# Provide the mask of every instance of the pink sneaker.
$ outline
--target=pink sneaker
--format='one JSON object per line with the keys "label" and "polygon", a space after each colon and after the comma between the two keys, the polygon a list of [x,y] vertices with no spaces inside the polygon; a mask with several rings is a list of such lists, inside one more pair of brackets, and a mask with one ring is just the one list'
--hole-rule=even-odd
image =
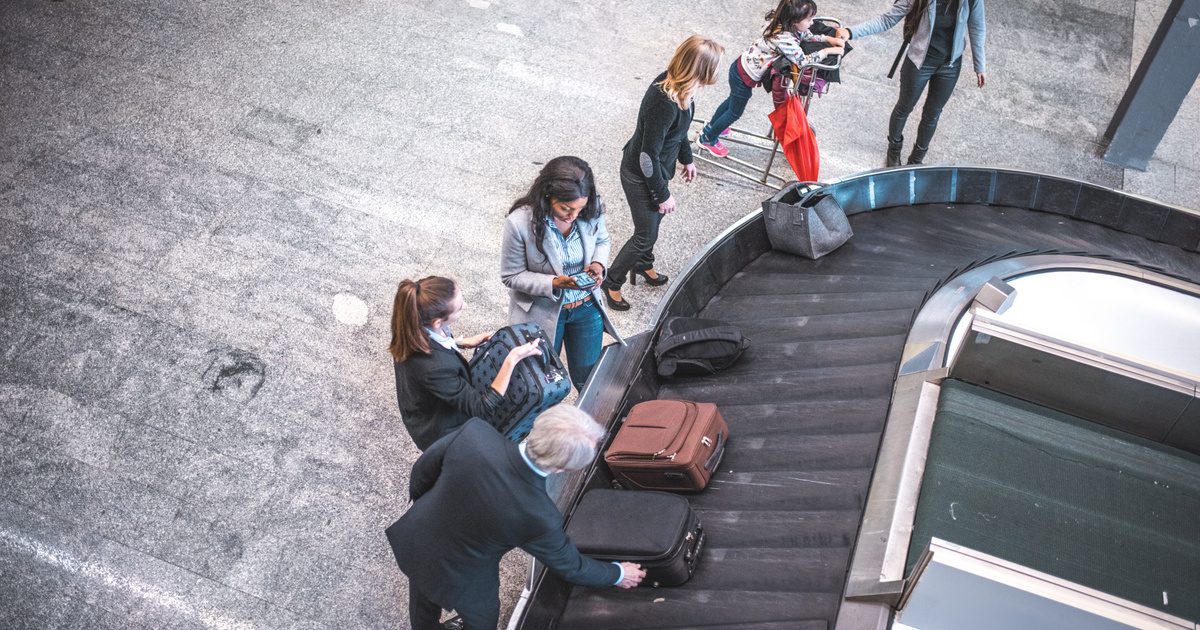
{"label": "pink sneaker", "polygon": [[711,144],[705,144],[702,140],[698,140],[699,145],[708,151],[713,155],[717,157],[726,157],[729,152],[728,148],[718,140]]}
{"label": "pink sneaker", "polygon": [[719,137],[720,137],[724,138],[729,136],[731,132],[731,128],[727,128],[720,132]]}

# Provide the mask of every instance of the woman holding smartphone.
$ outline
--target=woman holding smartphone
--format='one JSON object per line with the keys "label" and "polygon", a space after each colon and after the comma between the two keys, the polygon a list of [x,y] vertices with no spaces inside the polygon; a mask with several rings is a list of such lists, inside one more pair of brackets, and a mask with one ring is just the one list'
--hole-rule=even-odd
{"label": "woman holding smartphone", "polygon": [[543,168],[526,194],[514,202],[506,219],[502,246],[501,279],[510,292],[509,320],[511,324],[530,322],[539,324],[553,339],[555,355],[565,346],[570,377],[576,389],[580,391],[600,356],[604,331],[621,341],[605,310],[599,286],[605,277],[611,245],[605,221],[603,204],[596,190],[592,170],[584,160],[572,156],[561,156],[549,161]]}

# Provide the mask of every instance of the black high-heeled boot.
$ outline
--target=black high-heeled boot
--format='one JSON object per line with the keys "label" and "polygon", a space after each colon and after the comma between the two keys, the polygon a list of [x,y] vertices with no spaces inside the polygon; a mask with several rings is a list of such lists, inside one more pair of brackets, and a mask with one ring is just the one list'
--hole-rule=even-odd
{"label": "black high-heeled boot", "polygon": [[670,277],[665,274],[657,273],[655,277],[648,276],[647,270],[630,270],[629,280],[632,285],[636,285],[636,276],[640,275],[649,286],[661,286],[667,284]]}
{"label": "black high-heeled boot", "polygon": [[912,152],[909,157],[907,163],[909,165],[922,165],[929,147],[924,147],[924,148],[914,145]]}
{"label": "black high-heeled boot", "polygon": [[885,167],[893,167],[901,165],[901,160],[903,144],[903,140],[892,142],[889,137],[888,149],[887,149]]}
{"label": "black high-heeled boot", "polygon": [[620,290],[619,288],[615,289],[611,289],[606,286],[602,286],[602,291],[604,294],[606,302],[609,308],[615,311],[628,311],[632,306],[622,298],[618,299],[613,298],[610,291],[615,290]]}

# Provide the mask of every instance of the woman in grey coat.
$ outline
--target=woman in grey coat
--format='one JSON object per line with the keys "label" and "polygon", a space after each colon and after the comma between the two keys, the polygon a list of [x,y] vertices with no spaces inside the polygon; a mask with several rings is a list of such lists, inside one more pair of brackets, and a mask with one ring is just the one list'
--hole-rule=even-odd
{"label": "woman in grey coat", "polygon": [[875,18],[839,31],[839,36],[846,39],[859,38],[886,31],[905,19],[904,34],[908,46],[906,58],[901,69],[900,95],[890,117],[886,166],[899,166],[903,147],[903,130],[909,115],[928,85],[928,91],[916,139],[907,163],[922,164],[942,111],[953,91],[958,79],[967,35],[970,39],[972,59],[978,88],[985,86],[985,21],[984,0],[896,0],[887,12]]}
{"label": "woman in grey coat", "polygon": [[[548,161],[528,192],[513,204],[506,219],[502,246],[501,279],[510,291],[509,320],[511,324],[536,322],[553,338],[555,355],[565,346],[570,377],[577,390],[581,390],[601,354],[604,331],[621,341],[604,308],[600,285],[605,276],[611,245],[602,203],[596,191],[592,171],[586,162],[577,157],[564,156]],[[589,280],[581,286],[576,280]]]}

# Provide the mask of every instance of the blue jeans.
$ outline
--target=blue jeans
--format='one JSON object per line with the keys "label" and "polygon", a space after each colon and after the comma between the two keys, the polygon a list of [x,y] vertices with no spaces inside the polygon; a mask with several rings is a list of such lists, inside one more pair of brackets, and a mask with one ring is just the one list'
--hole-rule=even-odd
{"label": "blue jeans", "polygon": [[741,117],[753,93],[753,88],[746,86],[737,70],[737,65],[740,61],[736,60],[731,64],[729,73],[730,95],[718,107],[709,123],[703,129],[699,140],[706,144],[713,144],[718,138],[720,133],[731,126]]}
{"label": "blue jeans", "polygon": [[922,113],[914,148],[922,151],[927,150],[937,127],[942,110],[948,101],[956,85],[962,66],[962,57],[952,63],[938,64],[924,64],[919,68],[906,58],[901,69],[900,91],[898,100],[892,112],[889,123],[888,141],[895,145],[903,144],[903,131],[908,117],[928,85],[928,91]]}
{"label": "blue jeans", "polygon": [[603,321],[599,305],[593,300],[571,309],[560,309],[555,336],[554,355],[560,355],[565,341],[569,376],[576,390],[582,389],[599,358],[602,350],[603,336]]}

